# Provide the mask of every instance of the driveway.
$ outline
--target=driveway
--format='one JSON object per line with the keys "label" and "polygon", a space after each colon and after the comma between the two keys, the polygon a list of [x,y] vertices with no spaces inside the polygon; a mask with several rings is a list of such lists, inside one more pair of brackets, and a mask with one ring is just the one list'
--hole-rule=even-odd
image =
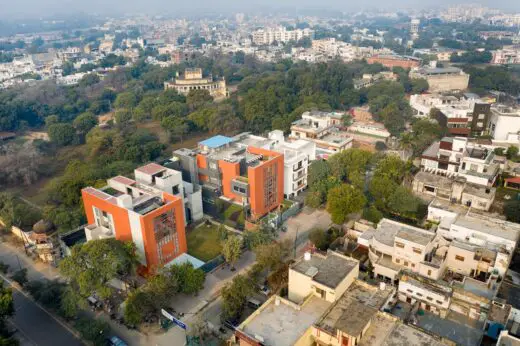
{"label": "driveway", "polygon": [[295,216],[290,218],[286,221],[287,231],[280,233],[279,238],[280,241],[290,240],[296,250],[296,256],[298,256],[307,243],[310,231],[315,228],[327,229],[332,223],[330,215],[324,210],[305,207],[300,213]]}

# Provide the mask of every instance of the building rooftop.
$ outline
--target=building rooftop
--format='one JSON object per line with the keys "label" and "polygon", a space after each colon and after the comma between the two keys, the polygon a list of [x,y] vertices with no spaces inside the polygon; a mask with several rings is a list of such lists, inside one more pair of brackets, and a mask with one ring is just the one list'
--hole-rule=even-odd
{"label": "building rooftop", "polygon": [[450,189],[450,191],[453,184],[453,180],[446,177],[434,174],[429,173],[424,171],[420,171],[415,175],[414,179],[421,182],[428,184],[434,184],[437,188],[442,189]]}
{"label": "building rooftop", "polygon": [[423,67],[412,72],[417,72],[421,74],[433,75],[448,74],[458,74],[462,72],[461,68],[451,67],[442,68],[438,67],[433,68],[427,67]]}
{"label": "building rooftop", "polygon": [[333,251],[329,251],[326,256],[318,254],[312,254],[310,260],[302,259],[291,266],[291,269],[313,278],[314,281],[322,284],[330,288],[336,288],[341,281],[355,268],[359,266],[359,262],[355,260],[334,252]]}
{"label": "building rooftop", "polygon": [[200,142],[199,141],[199,145],[206,146],[212,149],[214,149],[230,143],[234,141],[233,140],[232,138],[220,135],[217,135]]}
{"label": "building rooftop", "polygon": [[435,237],[434,233],[427,232],[429,233],[422,232],[412,229],[405,228],[400,230],[396,233],[396,238],[398,238],[402,239],[422,245],[426,245]]}
{"label": "building rooftop", "polygon": [[454,225],[474,230],[501,238],[513,241],[517,241],[520,233],[520,224],[516,224],[511,222],[473,215],[459,215],[453,223]]}
{"label": "building rooftop", "polygon": [[432,336],[413,326],[404,324],[390,316],[383,314],[377,314],[374,318],[371,325],[366,332],[365,332],[358,345],[361,346],[443,346],[446,345]]}
{"label": "building rooftop", "polygon": [[[305,332],[328,308],[332,304],[315,296],[311,296],[300,306],[279,297],[274,296],[243,323],[238,329],[250,336],[259,339],[258,337],[264,340],[263,344],[269,346],[292,346]],[[279,302],[277,305],[277,298]]]}
{"label": "building rooftop", "polygon": [[[136,171],[144,173],[149,175],[153,175],[163,171],[167,169],[167,168],[155,163],[149,163],[149,164],[137,168]],[[125,178],[129,181],[131,181],[131,179]],[[130,184],[132,183],[127,183]]]}
{"label": "building rooftop", "polygon": [[336,336],[336,330],[340,330],[352,336],[358,336],[372,319],[374,318],[393,292],[393,288],[389,287],[382,290],[378,287],[369,285],[363,282],[358,281],[354,281],[347,291],[335,302],[316,324],[318,328],[325,330]]}
{"label": "building rooftop", "polygon": [[424,315],[416,315],[417,321],[416,325],[421,328],[427,331],[453,341],[458,345],[463,346],[472,346],[479,345],[483,336],[483,331],[449,319],[442,318],[428,311],[424,311]]}
{"label": "building rooftop", "polygon": [[429,237],[430,241],[434,237],[434,233],[430,231],[411,226],[391,220],[387,219],[382,219],[377,226],[377,230],[374,234],[377,241],[386,245],[393,247],[395,239],[398,233],[402,236],[399,237],[406,237],[409,239],[413,239],[415,238],[422,243],[427,239],[423,237]]}

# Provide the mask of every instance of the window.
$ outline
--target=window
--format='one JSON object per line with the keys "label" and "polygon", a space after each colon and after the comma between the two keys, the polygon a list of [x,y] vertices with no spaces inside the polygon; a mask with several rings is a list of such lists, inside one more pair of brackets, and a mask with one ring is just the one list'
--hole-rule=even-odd
{"label": "window", "polygon": [[430,186],[426,186],[425,184],[424,189],[426,192],[435,193],[435,188]]}
{"label": "window", "polygon": [[431,276],[432,272],[431,270],[428,270],[427,275],[430,276]]}
{"label": "window", "polygon": [[172,194],[175,195],[179,194],[179,185],[176,185],[172,187]]}
{"label": "window", "polygon": [[415,248],[414,246],[413,251],[413,252],[418,254],[422,254],[422,250],[418,248]]}
{"label": "window", "polygon": [[395,259],[396,264],[397,263],[400,263],[400,259]]}
{"label": "window", "polygon": [[414,292],[410,289],[407,289],[407,292],[412,293]]}
{"label": "window", "polygon": [[399,242],[395,242],[395,246],[400,248],[404,248],[406,246],[404,244]]}
{"label": "window", "polygon": [[439,304],[443,304],[443,302],[438,300],[436,300],[436,303]]}
{"label": "window", "polygon": [[433,301],[433,298],[429,297],[426,297],[427,300],[432,301]]}
{"label": "window", "polygon": [[408,266],[408,262],[406,261],[404,261],[404,265],[407,266]]}
{"label": "window", "polygon": [[413,263],[411,263],[411,267],[414,268],[415,268],[415,264]]}
{"label": "window", "polygon": [[420,293],[416,293],[417,296],[421,297],[424,296]]}
{"label": "window", "polygon": [[464,262],[463,261],[466,259],[464,257],[457,255],[455,257],[456,260]]}

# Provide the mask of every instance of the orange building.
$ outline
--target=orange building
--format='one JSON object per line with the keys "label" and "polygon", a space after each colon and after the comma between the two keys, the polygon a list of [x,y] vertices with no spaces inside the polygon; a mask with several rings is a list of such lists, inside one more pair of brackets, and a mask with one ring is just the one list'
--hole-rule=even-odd
{"label": "orange building", "polygon": [[141,262],[149,272],[170,262],[181,255],[187,252],[184,209],[181,189],[177,186],[180,173],[153,163],[136,169],[136,180],[120,176],[109,179],[106,188],[99,189],[88,187],[82,190],[83,203],[88,222],[85,232],[88,240],[112,237],[122,241],[132,241],[136,246]]}
{"label": "orange building", "polygon": [[401,67],[407,69],[415,67],[420,67],[421,59],[415,57],[394,55],[374,55],[374,56],[367,58],[367,63],[372,64],[379,63],[386,67],[390,68],[397,67]]}
{"label": "orange building", "polygon": [[252,219],[256,219],[279,207],[284,197],[284,155],[280,153],[239,143],[232,138],[221,136],[215,136],[199,143],[197,151],[183,149],[175,152],[176,157],[184,164],[184,170],[189,172],[193,179],[207,187],[213,187],[222,198],[244,206],[250,211],[249,215]]}

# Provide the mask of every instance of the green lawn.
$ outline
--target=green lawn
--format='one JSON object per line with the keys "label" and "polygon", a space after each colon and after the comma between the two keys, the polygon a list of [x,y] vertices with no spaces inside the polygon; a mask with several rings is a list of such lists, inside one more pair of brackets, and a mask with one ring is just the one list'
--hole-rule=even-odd
{"label": "green lawn", "polygon": [[187,235],[188,253],[193,256],[201,260],[206,262],[214,258],[220,254],[222,250],[222,248],[218,233],[218,226],[214,225],[208,226],[204,224],[195,229],[188,231]]}

